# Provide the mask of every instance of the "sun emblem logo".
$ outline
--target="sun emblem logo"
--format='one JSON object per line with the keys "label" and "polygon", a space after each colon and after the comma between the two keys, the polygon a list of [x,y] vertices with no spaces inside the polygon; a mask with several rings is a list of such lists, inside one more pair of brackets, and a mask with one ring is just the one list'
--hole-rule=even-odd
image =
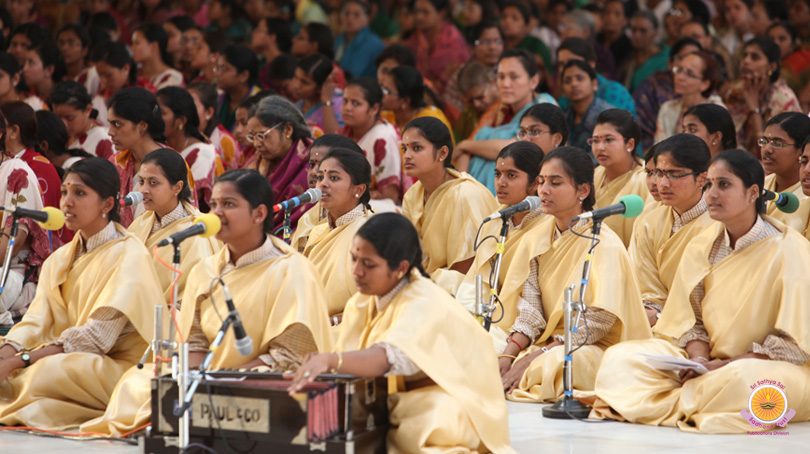
{"label": "sun emblem logo", "polygon": [[748,406],[749,412],[755,419],[764,424],[770,424],[780,419],[787,412],[787,399],[785,393],[775,386],[769,385],[763,385],[754,390],[749,398],[749,404]]}

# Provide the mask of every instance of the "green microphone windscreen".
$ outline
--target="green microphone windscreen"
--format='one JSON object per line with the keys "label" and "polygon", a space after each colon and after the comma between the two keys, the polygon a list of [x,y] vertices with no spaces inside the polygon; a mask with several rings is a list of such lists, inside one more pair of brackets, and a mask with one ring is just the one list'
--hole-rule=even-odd
{"label": "green microphone windscreen", "polygon": [[794,213],[799,207],[800,202],[796,195],[791,192],[783,192],[779,194],[785,199],[785,202],[781,204],[777,204],[777,208],[781,211],[785,213]]}
{"label": "green microphone windscreen", "polygon": [[634,194],[630,194],[622,197],[618,202],[626,206],[625,213],[622,213],[622,216],[628,218],[632,218],[637,216],[642,213],[644,207],[644,203],[643,199],[639,196]]}

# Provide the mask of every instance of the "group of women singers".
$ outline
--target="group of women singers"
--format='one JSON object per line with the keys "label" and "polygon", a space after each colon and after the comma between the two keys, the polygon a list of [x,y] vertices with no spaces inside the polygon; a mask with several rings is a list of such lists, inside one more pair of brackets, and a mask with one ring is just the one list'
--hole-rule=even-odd
{"label": "group of women singers", "polygon": [[[45,260],[35,297],[25,317],[0,342],[0,424],[122,435],[148,423],[151,368],[133,368],[151,339],[155,304],[177,315],[177,339],[190,344],[192,367],[200,364],[219,328],[224,285],[228,286],[255,348],[247,358],[235,354],[232,332],[214,354],[212,368],[251,368],[287,372],[293,394],[324,372],[396,377],[397,392],[388,397],[391,426],[387,441],[389,452],[510,452],[507,400],[551,403],[563,395],[563,294],[568,285],[579,284],[585,258],[594,263],[584,301],[587,307],[572,336],[575,396],[594,405],[592,416],[713,433],[739,433],[753,429],[738,413],[747,405],[751,384],[766,378],[784,384],[797,421],[810,420],[810,314],[800,302],[810,291],[810,238],[807,221],[810,210],[810,120],[800,114],[779,114],[768,122],[761,142],[763,164],[743,150],[713,151],[718,134],[677,134],[654,145],[643,163],[636,155],[641,133],[631,113],[614,108],[599,114],[590,144],[592,153],[566,145],[568,131],[562,111],[552,104],[535,104],[519,117],[518,141],[506,142],[494,162],[495,199],[484,185],[453,167],[454,143],[447,125],[432,116],[413,119],[402,129],[402,174],[415,182],[402,197],[402,213],[374,213],[371,203],[375,170],[354,141],[327,133],[308,147],[309,185],[323,191],[321,200],[301,215],[291,246],[275,237],[273,187],[259,171],[242,169],[225,172],[206,190],[192,187],[182,155],[155,144],[148,122],[133,122],[141,106],[112,99],[110,115],[114,140],[130,142],[132,150],[117,166],[106,160],[91,157],[73,164],[62,182],[60,206],[75,237]],[[172,281],[170,249],[155,244],[192,224],[203,201],[223,224],[215,238],[193,237],[182,243],[179,281]],[[497,253],[504,255],[497,283],[500,315],[487,333],[471,314],[476,274],[488,281]],[[638,219],[606,218],[593,257],[589,253],[592,220],[574,220],[585,212],[614,204],[627,193],[645,198],[645,210]],[[532,195],[540,196],[541,208],[509,217],[506,245],[472,240],[498,234],[499,222],[479,226],[488,215]],[[119,224],[121,178],[135,176],[130,185],[144,193],[144,210],[126,230]],[[274,123],[272,106],[264,101],[248,125],[248,136],[266,135],[276,127],[292,147],[298,124]],[[772,217],[763,190],[793,191],[804,198],[796,215]],[[675,355],[702,363],[710,372],[656,370],[640,353]],[[174,114],[181,117],[184,103],[167,91],[160,102],[179,106]],[[359,97],[368,96],[362,83],[355,85]],[[179,298],[170,309],[174,284]]]}

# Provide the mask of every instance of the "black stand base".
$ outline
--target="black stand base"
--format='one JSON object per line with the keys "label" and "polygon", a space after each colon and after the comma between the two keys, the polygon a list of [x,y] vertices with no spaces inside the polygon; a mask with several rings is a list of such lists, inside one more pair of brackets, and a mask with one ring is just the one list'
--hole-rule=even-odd
{"label": "black stand base", "polygon": [[577,400],[569,397],[560,398],[553,406],[542,408],[542,413],[545,418],[558,419],[587,419],[590,412],[591,408]]}

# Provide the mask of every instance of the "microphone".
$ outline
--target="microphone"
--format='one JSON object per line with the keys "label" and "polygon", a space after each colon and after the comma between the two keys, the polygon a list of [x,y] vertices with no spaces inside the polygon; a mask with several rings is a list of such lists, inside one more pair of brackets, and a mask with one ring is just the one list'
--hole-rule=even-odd
{"label": "microphone", "polygon": [[243,327],[242,321],[229,292],[226,284],[221,280],[224,297],[229,311],[229,315],[232,319],[232,325],[236,339],[235,343],[237,350],[241,356],[247,356],[251,354],[253,350],[253,343],[251,338],[246,333]]}
{"label": "microphone", "polygon": [[7,207],[0,207],[0,210],[10,213],[19,218],[29,218],[37,221],[40,226],[47,230],[57,230],[63,227],[65,223],[65,216],[62,211],[54,207],[44,207],[43,210],[34,210],[13,206]]}
{"label": "microphone", "polygon": [[609,216],[619,214],[627,218],[637,217],[643,211],[644,205],[643,199],[637,195],[631,194],[622,197],[617,204],[603,208],[583,213],[572,220],[574,222],[584,219],[602,219]]}
{"label": "microphone", "polygon": [[195,220],[194,224],[190,227],[174,234],[158,243],[157,246],[162,247],[171,244],[178,244],[191,236],[200,235],[206,238],[214,235],[219,232],[221,225],[221,221],[217,215],[210,213],[199,215]]}
{"label": "microphone", "polygon": [[278,212],[282,210],[288,210],[296,207],[302,204],[315,203],[322,197],[322,193],[320,189],[316,188],[310,188],[302,194],[275,205],[273,208],[273,212]]}
{"label": "microphone", "polygon": [[488,222],[497,219],[507,219],[520,212],[527,211],[532,211],[538,208],[541,204],[540,198],[536,196],[528,196],[522,201],[512,206],[506,208],[486,218],[484,222]]}
{"label": "microphone", "polygon": [[797,196],[790,192],[775,193],[774,191],[764,190],[763,193],[763,199],[766,201],[772,200],[779,210],[785,213],[794,213],[799,207],[800,202]]}
{"label": "microphone", "polygon": [[120,199],[120,205],[123,207],[127,207],[137,205],[143,202],[144,198],[143,194],[141,192],[133,191],[124,197]]}

